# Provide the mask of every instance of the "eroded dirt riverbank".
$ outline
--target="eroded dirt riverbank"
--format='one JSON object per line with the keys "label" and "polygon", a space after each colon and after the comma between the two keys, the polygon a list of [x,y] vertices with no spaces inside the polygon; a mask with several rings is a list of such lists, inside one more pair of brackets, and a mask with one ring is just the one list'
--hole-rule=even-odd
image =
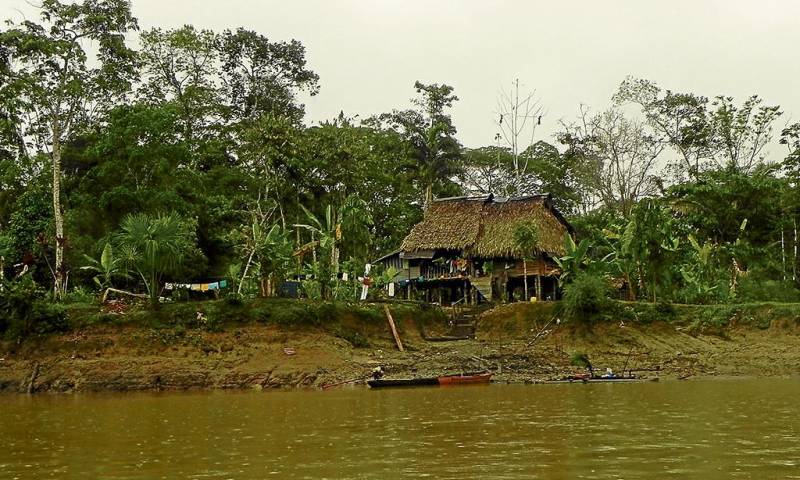
{"label": "eroded dirt riverbank", "polygon": [[495,381],[522,382],[553,379],[576,372],[569,359],[577,352],[587,353],[596,370],[635,370],[639,376],[685,378],[704,376],[771,376],[800,374],[800,340],[796,319],[779,315],[758,327],[733,320],[723,328],[695,328],[685,322],[604,322],[590,327],[558,322],[550,309],[525,305],[512,305],[497,308],[481,316],[476,339],[450,342],[427,342],[413,317],[398,318],[398,325],[406,350],[399,353],[385,324],[350,325],[350,330],[361,328],[358,342],[349,341],[322,327],[250,324],[224,328],[220,333],[195,329],[153,329],[137,327],[94,327],[66,334],[1,345],[0,358],[0,391],[21,393],[195,389],[253,389],[295,387],[317,387],[367,377],[374,367],[381,365],[390,377],[422,376],[488,369],[495,372]]}

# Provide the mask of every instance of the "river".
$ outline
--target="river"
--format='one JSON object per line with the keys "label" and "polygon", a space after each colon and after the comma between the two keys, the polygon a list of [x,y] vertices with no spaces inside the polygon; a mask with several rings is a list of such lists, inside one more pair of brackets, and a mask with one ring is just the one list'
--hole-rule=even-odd
{"label": "river", "polygon": [[606,385],[495,385],[470,387],[369,390],[361,387],[322,391],[220,392],[38,396],[0,396],[0,479],[160,479],[385,478],[608,479],[627,478],[800,478],[800,378],[714,380]]}

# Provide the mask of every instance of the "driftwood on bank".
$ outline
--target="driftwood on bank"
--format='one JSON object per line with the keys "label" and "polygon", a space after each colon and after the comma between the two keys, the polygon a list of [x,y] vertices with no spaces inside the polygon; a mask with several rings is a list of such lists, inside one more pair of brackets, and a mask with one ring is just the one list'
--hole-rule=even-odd
{"label": "driftwood on bank", "polygon": [[112,288],[110,287],[105,290],[102,299],[103,304],[107,299],[109,293],[115,293],[122,294],[138,298],[143,298],[145,299],[150,298],[145,294],[139,294],[123,290]]}

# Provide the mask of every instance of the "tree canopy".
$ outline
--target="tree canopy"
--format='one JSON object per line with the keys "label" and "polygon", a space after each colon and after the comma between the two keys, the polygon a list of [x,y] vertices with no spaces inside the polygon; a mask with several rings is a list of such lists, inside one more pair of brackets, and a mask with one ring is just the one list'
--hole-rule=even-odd
{"label": "tree canopy", "polygon": [[336,283],[343,274],[362,275],[367,261],[396,249],[435,197],[477,194],[516,196],[551,193],[555,207],[575,225],[578,238],[565,239],[570,254],[561,261],[567,283],[586,270],[627,285],[629,297],[694,302],[800,297],[797,269],[800,162],[800,123],[775,128],[783,110],[754,95],[739,100],[720,93],[674,92],[646,79],[627,78],[597,111],[582,105],[578,118],[565,117],[553,138],[536,137],[546,99],[515,90],[501,97],[493,143],[466,149],[460,141],[453,109],[460,97],[446,82],[409,84],[410,103],[362,119],[342,113],[321,123],[307,124],[302,98],[323,93],[324,80],[311,68],[303,43],[241,28],[214,31],[188,26],[143,30],[136,50],[127,35],[139,28],[128,0],[87,0],[77,3],[43,0],[38,18],[10,24],[0,35],[0,279],[29,275],[61,296],[71,287],[119,286],[159,297],[163,283],[229,278],[239,290],[270,295],[277,281],[290,276],[318,281],[303,287],[328,296],[343,295]]}

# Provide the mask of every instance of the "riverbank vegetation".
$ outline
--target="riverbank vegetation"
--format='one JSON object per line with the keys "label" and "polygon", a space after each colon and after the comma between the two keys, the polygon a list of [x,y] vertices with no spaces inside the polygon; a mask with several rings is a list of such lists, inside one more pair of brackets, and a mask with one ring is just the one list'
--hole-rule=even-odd
{"label": "riverbank vegetation", "polygon": [[[0,309],[0,331],[16,338],[29,333],[64,330],[69,304],[97,303],[108,294],[146,298],[155,309],[164,302],[224,295],[234,303],[244,298],[276,296],[283,279],[298,278],[301,296],[315,300],[352,301],[359,295],[367,261],[397,248],[433,197],[469,194],[516,196],[548,192],[576,229],[576,239],[565,238],[566,255],[559,260],[567,309],[576,317],[595,315],[620,303],[606,299],[649,302],[668,314],[672,303],[725,306],[745,302],[799,302],[797,217],[800,210],[800,123],[782,123],[783,111],[755,95],[745,99],[670,90],[648,80],[625,78],[607,106],[581,107],[577,119],[566,114],[555,138],[538,139],[534,133],[544,111],[535,97],[520,90],[519,82],[500,96],[496,142],[482,148],[463,147],[450,111],[459,97],[447,83],[414,83],[412,105],[360,119],[343,113],[318,125],[305,124],[302,97],[324,93],[324,82],[308,65],[301,41],[278,41],[246,28],[216,32],[192,27],[140,30],[127,0],[67,2],[44,0],[40,18],[9,25],[0,35]],[[393,272],[372,272],[376,287],[391,280]],[[383,294],[375,287],[370,299]]]}

